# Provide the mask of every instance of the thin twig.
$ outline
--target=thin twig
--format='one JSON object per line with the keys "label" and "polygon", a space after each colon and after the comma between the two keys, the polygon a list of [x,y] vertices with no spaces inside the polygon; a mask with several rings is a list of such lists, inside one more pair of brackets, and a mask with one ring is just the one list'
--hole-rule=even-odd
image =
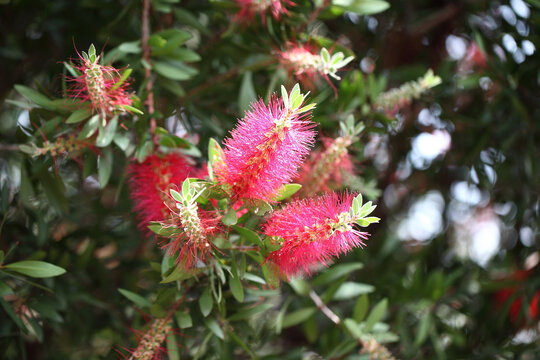
{"label": "thin twig", "polygon": [[[148,64],[150,64],[150,54],[151,50],[148,42],[150,34],[150,26],[149,22],[150,12],[151,0],[143,0],[143,6],[141,26],[142,38],[141,38],[143,53],[143,60]],[[147,97],[145,103],[148,109],[150,120],[150,134],[155,135],[156,121],[153,115],[155,111],[154,105],[153,82],[151,69],[145,66],[145,76],[144,76],[146,83]],[[154,135],[154,142],[156,140]]]}
{"label": "thin twig", "polygon": [[19,145],[17,144],[4,144],[0,143],[0,151],[20,151]]}
{"label": "thin twig", "polygon": [[337,325],[341,325],[341,320],[338,315],[335,314],[331,309],[327,307],[319,296],[314,290],[310,290],[309,294],[314,303],[317,307],[319,309],[333,322]]}

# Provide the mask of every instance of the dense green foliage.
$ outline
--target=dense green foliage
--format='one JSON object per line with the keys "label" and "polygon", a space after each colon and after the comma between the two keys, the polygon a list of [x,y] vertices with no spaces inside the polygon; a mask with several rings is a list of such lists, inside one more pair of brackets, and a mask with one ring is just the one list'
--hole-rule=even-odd
{"label": "dense green foliage", "polygon": [[[540,225],[540,137],[538,26],[540,22],[539,1],[413,1],[388,3],[377,0],[299,1],[277,20],[269,14],[242,25],[235,1],[151,0],[148,46],[143,45],[143,1],[127,0],[0,1],[0,268],[0,357],[4,359],[93,359],[127,357],[137,345],[137,333],[144,334],[155,319],[173,318],[161,354],[164,358],[365,359],[412,358],[532,358],[539,353]],[[378,205],[373,214],[382,220],[366,229],[371,235],[364,248],[357,248],[309,276],[280,281],[265,260],[275,245],[262,235],[261,224],[281,203],[259,203],[239,218],[224,195],[205,191],[199,200],[208,209],[216,198],[223,234],[213,241],[216,249],[208,267],[188,271],[162,252],[155,239],[138,229],[128,184],[128,163],[144,160],[151,152],[177,150],[194,158],[199,166],[205,165],[253,101],[278,93],[282,84],[290,91],[299,80],[279,62],[290,43],[306,44],[356,58],[337,72],[341,80],[318,75],[300,83],[309,103],[317,103],[312,115],[319,133],[316,148],[323,148],[321,139],[350,135],[354,173],[329,187],[357,192]],[[94,44],[102,64],[132,70],[128,83],[135,95],[128,113],[120,111],[105,124],[66,100],[79,56]],[[48,146],[73,134],[88,142],[53,153]],[[211,181],[200,182],[192,188],[209,190]],[[164,234],[167,229],[155,223],[153,231]],[[156,110],[149,113],[148,93]],[[256,246],[257,251],[235,251]]]}

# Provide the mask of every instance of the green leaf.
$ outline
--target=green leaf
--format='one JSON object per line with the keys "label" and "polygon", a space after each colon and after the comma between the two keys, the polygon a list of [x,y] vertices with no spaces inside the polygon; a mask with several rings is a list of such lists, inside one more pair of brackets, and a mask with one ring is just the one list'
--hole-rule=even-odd
{"label": "green leaf", "polygon": [[235,210],[231,208],[223,217],[222,220],[223,224],[230,226],[235,225],[237,222],[237,216]]}
{"label": "green leaf", "polygon": [[210,291],[210,287],[207,287],[203,292],[199,299],[199,304],[201,312],[203,315],[205,317],[209,315],[212,309],[213,305],[213,299]]}
{"label": "green leaf", "polygon": [[88,138],[93,135],[98,128],[99,126],[100,121],[100,116],[96,114],[96,115],[92,116],[85,124],[78,137],[79,140],[83,140]]}
{"label": "green leaf", "polygon": [[312,285],[316,286],[321,285],[327,284],[333,282],[341,277],[349,274],[354,271],[362,268],[364,264],[358,263],[352,263],[348,264],[342,264],[334,266],[327,270],[312,281]]}
{"label": "green leaf", "polygon": [[297,192],[299,191],[302,186],[302,185],[292,183],[294,184],[285,184],[280,190],[276,198],[275,197],[275,201],[281,201],[285,199],[289,198]]}
{"label": "green leaf", "polygon": [[174,80],[186,80],[194,76],[197,72],[196,70],[184,64],[179,62],[170,63],[155,61],[153,63],[153,69],[159,74],[169,79]]}
{"label": "green leaf", "polygon": [[233,259],[232,267],[231,265],[230,287],[232,293],[234,298],[239,302],[243,302],[244,298],[244,292],[241,281],[239,277],[236,263]]}
{"label": "green leaf", "polygon": [[235,321],[247,319],[251,318],[255,315],[268,310],[272,308],[273,306],[272,304],[266,303],[262,303],[262,304],[252,307],[239,309],[237,313],[228,318],[228,321]]}
{"label": "green leaf", "polygon": [[138,39],[137,41],[125,42],[119,45],[118,49],[123,52],[125,53],[129,53],[136,54],[141,53],[141,49],[140,42]]}
{"label": "green leaf", "polygon": [[128,105],[121,105],[120,107],[124,110],[128,112],[134,113],[139,115],[143,115],[144,113],[144,112],[132,106]]}
{"label": "green leaf", "polygon": [[344,282],[339,288],[332,298],[335,300],[344,300],[356,297],[360,295],[370,293],[376,289],[372,286],[367,284],[352,282]]}
{"label": "green leaf", "polygon": [[98,176],[100,187],[102,189],[106,186],[109,181],[112,172],[113,166],[113,152],[108,148],[102,150],[102,154],[98,158]]}
{"label": "green leaf", "polygon": [[177,191],[173,189],[170,189],[170,193],[174,200],[176,200],[178,202],[182,202],[183,200],[183,198],[181,194]]}
{"label": "green leaf", "polygon": [[332,0],[332,4],[359,15],[363,15],[374,14],[382,12],[388,9],[391,5],[387,2],[382,0]]}
{"label": "green leaf", "polygon": [[367,295],[362,295],[357,301],[353,310],[353,317],[355,321],[360,322],[362,321],[367,313],[369,306],[369,299]]}
{"label": "green leaf", "polygon": [[176,311],[176,320],[179,327],[183,329],[192,327],[193,323],[192,324],[192,319],[189,313],[187,312],[182,311],[178,311],[177,313]]}
{"label": "green leaf", "polygon": [[5,255],[3,250],[0,250],[0,265],[3,263]]}
{"label": "green leaf", "polygon": [[109,145],[112,141],[114,138],[116,131],[118,123],[118,118],[119,117],[115,116],[109,122],[106,127],[100,127],[98,136],[96,140],[96,145],[99,147],[105,147]]}
{"label": "green leaf", "polygon": [[298,324],[303,322],[313,315],[315,313],[316,309],[315,307],[307,307],[309,308],[304,308],[293,312],[288,314],[284,317],[282,327],[285,328],[291,327]]}
{"label": "green leaf", "polygon": [[421,320],[420,321],[417,332],[416,337],[414,342],[414,346],[417,347],[421,346],[424,343],[428,336],[431,323],[431,317],[429,313],[425,313]]}
{"label": "green leaf", "polygon": [[252,73],[248,71],[244,73],[238,99],[240,113],[245,113],[250,108],[250,104],[256,101],[257,99],[256,93],[254,87],[252,77]]}
{"label": "green leaf", "polygon": [[3,282],[0,282],[0,298],[5,297],[3,296],[14,294],[13,290],[10,286]]}
{"label": "green leaf", "polygon": [[254,231],[253,230],[242,227],[235,225],[231,226],[247,241],[252,244],[262,247],[263,243],[258,234]]}
{"label": "green leaf", "polygon": [[388,299],[384,299],[375,305],[375,306],[371,311],[366,320],[365,325],[365,331],[368,332],[372,329],[375,324],[381,320],[384,316],[388,305]]}
{"label": "green leaf", "polygon": [[311,288],[310,284],[306,281],[302,279],[293,279],[289,281],[289,284],[294,290],[297,294],[304,296],[308,295]]}
{"label": "green leaf", "polygon": [[30,260],[27,260],[4,265],[5,268],[19,273],[28,276],[35,278],[45,278],[58,276],[64,274],[66,270],[58,266],[46,262],[40,261]]}
{"label": "green leaf", "polygon": [[142,308],[151,307],[151,303],[148,300],[141,296],[137,294],[127,290],[120,288],[118,290],[121,294],[134,303],[140,308]]}
{"label": "green leaf", "polygon": [[203,268],[194,270],[192,271],[185,271],[182,266],[177,266],[171,273],[160,282],[162,284],[168,283],[176,281],[181,281],[190,278],[204,270]]}
{"label": "green leaf", "polygon": [[50,110],[55,110],[55,107],[51,100],[44,95],[40,93],[35,90],[23,85],[15,85],[14,88],[24,97],[33,103],[45,109]]}
{"label": "green leaf", "polygon": [[358,340],[362,340],[362,336],[363,334],[360,328],[358,323],[354,320],[349,318],[346,318],[343,323],[345,327],[349,332],[352,336],[354,338]]}
{"label": "green leaf", "polygon": [[70,124],[73,123],[77,123],[82,121],[88,118],[91,114],[90,110],[88,109],[79,109],[74,112],[66,119],[66,123]]}
{"label": "green leaf", "polygon": [[176,341],[176,337],[174,332],[170,332],[167,336],[167,341],[166,339],[167,347],[167,355],[169,360],[180,360],[180,355],[177,342]]}
{"label": "green leaf", "polygon": [[205,318],[204,321],[205,324],[210,331],[220,339],[223,340],[224,338],[224,333],[216,319],[212,318]]}

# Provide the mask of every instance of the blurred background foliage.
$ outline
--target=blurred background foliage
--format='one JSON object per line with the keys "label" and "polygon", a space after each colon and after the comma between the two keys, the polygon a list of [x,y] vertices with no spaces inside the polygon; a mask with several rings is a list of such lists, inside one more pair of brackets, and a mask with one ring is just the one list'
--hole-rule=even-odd
{"label": "blurred background foliage", "polygon": [[[268,16],[263,26],[258,17],[250,26],[233,22],[237,6],[231,1],[153,0],[150,13],[153,75],[158,125],[196,145],[186,150],[202,164],[210,136],[222,140],[256,95],[265,99],[282,84],[295,84],[274,58],[288,41],[307,41],[356,55],[335,83],[338,97],[322,79],[313,86],[311,96],[318,106],[313,115],[323,136],[336,136],[344,114],[352,114],[367,126],[360,140],[352,146],[358,175],[348,183],[379,205],[375,214],[384,220],[369,228],[372,235],[364,249],[355,251],[312,278],[284,283],[279,289],[247,287],[244,303],[227,303],[228,322],[205,316],[200,300],[207,278],[185,280],[182,287],[185,305],[174,326],[181,335],[168,342],[169,357],[234,358],[371,358],[357,352],[354,332],[360,323],[397,358],[467,358],[534,359],[540,351],[539,333],[540,189],[540,79],[538,49],[539,2],[535,0],[487,1],[445,1],[423,0],[395,2],[384,12],[355,11],[353,5],[377,1],[335,1],[308,24],[309,15],[324,1],[300,1],[280,23]],[[129,329],[144,327],[144,320],[118,288],[145,295],[154,305],[169,301],[173,287],[161,286],[162,253],[138,232],[126,184],[126,156],[144,156],[148,122],[134,123],[133,149],[106,154],[86,154],[79,159],[27,156],[17,146],[55,133],[55,125],[39,133],[35,123],[51,114],[36,115],[13,104],[24,100],[13,88],[22,83],[52,97],[62,97],[63,63],[94,42],[116,66],[133,68],[133,89],[144,99],[145,83],[141,43],[141,0],[58,0],[52,1],[0,0],[0,232],[0,248],[7,264],[22,260],[43,260],[66,269],[68,274],[43,280],[0,274],[0,357],[8,359],[82,359],[117,358],[116,349],[134,346],[135,337]],[[373,110],[379,93],[418,78],[432,68],[443,83],[389,117]],[[309,295],[312,288],[339,317],[353,321],[336,326],[320,313]],[[96,157],[114,159],[106,175],[96,175]],[[141,311],[159,316],[160,309],[137,298]],[[180,45],[166,47],[171,38]]]}

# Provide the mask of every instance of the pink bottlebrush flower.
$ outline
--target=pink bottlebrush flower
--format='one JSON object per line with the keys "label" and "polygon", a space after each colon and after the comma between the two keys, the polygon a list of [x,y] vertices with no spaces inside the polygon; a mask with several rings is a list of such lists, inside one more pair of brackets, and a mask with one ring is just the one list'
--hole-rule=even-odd
{"label": "pink bottlebrush flower", "polygon": [[265,24],[266,19],[265,16],[269,9],[275,20],[279,20],[282,15],[289,16],[289,10],[284,6],[295,6],[294,2],[290,0],[236,0],[236,1],[240,7],[240,10],[235,17],[235,20],[242,23],[248,23],[252,22],[256,14],[260,15],[262,23]]}
{"label": "pink bottlebrush flower", "polygon": [[320,264],[327,266],[331,259],[349,251],[353,248],[364,245],[363,241],[368,239],[369,234],[355,229],[355,223],[358,219],[351,215],[350,211],[354,198],[352,194],[329,193],[322,196],[294,201],[272,215],[264,226],[264,233],[281,241],[281,248],[270,253],[268,260],[277,266],[281,274],[290,277],[300,272],[311,273],[315,265]]}
{"label": "pink bottlebrush flower", "polygon": [[219,183],[229,189],[233,200],[249,200],[260,199],[271,202],[282,186],[292,180],[296,175],[299,168],[309,151],[309,147],[313,144],[315,133],[312,129],[315,125],[311,120],[310,105],[300,109],[304,94],[296,95],[293,89],[294,96],[302,96],[301,102],[293,107],[288,99],[285,103],[274,94],[270,99],[267,107],[261,99],[255,103],[231,133],[231,137],[224,141],[225,146],[221,160],[214,163],[214,172]]}
{"label": "pink bottlebrush flower", "polygon": [[132,103],[131,95],[127,92],[128,83],[116,68],[99,64],[100,55],[95,55],[95,50],[92,45],[89,52],[90,55],[83,53],[83,56],[79,55],[79,64],[74,67],[82,74],[77,77],[70,77],[68,80],[74,83],[69,90],[70,97],[89,102],[92,112],[98,112],[104,118],[119,111],[124,111],[123,106],[130,106]]}
{"label": "pink bottlebrush flower", "polygon": [[134,208],[138,214],[139,222],[139,228],[148,232],[147,227],[151,221],[165,221],[170,215],[169,207],[172,207],[174,203],[169,196],[169,190],[174,187],[179,186],[195,169],[191,164],[188,159],[176,153],[170,153],[165,155],[157,154],[153,154],[147,157],[143,163],[133,162],[129,165],[128,172],[130,176],[129,182],[131,197],[134,203]]}
{"label": "pink bottlebrush flower", "polygon": [[289,74],[293,74],[305,87],[313,88],[316,77],[319,72],[321,61],[320,55],[316,53],[314,46],[307,44],[299,44],[289,43],[284,51],[278,51],[279,61]]}
{"label": "pink bottlebrush flower", "polygon": [[354,59],[353,55],[346,58],[343,52],[336,52],[332,54],[325,48],[321,48],[318,54],[313,46],[308,44],[299,44],[289,43],[284,51],[278,51],[279,61],[282,65],[290,74],[294,74],[299,81],[305,86],[309,88],[313,88],[317,75],[321,76],[337,93],[337,90],[330,80],[329,76],[335,79],[341,80],[337,73],[339,71]]}
{"label": "pink bottlebrush flower", "polygon": [[162,223],[164,228],[168,228],[172,231],[167,240],[161,241],[162,249],[166,250],[170,257],[176,257],[176,263],[182,265],[187,271],[196,266],[199,260],[204,262],[212,250],[211,236],[219,231],[220,218],[215,211],[210,211],[204,210],[197,204],[196,200],[199,194],[196,194],[195,190],[186,179],[182,186],[182,194],[171,189],[171,201],[176,205],[169,207],[171,216],[168,221]]}
{"label": "pink bottlebrush flower", "polygon": [[305,162],[299,175],[296,181],[302,185],[300,192],[304,195],[313,195],[318,193],[331,191],[331,187],[337,187],[343,185],[343,174],[353,174],[353,164],[347,148],[353,143],[353,136],[343,136],[335,139],[327,138],[322,138],[324,148],[313,152],[309,159]]}

